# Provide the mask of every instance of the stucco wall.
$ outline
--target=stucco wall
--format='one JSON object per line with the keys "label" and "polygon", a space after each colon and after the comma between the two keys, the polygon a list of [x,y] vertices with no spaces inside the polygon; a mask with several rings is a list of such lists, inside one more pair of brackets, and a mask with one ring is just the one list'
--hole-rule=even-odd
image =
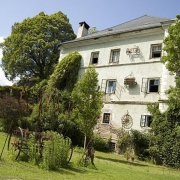
{"label": "stucco wall", "polygon": [[[103,133],[106,137],[111,136],[114,138],[116,137],[110,132],[110,128],[121,128],[122,126],[121,119],[124,114],[129,113],[133,120],[133,124],[132,129],[136,129],[141,130],[140,123],[141,115],[145,114],[149,114],[147,110],[147,103],[152,102],[150,103],[158,102],[162,97],[165,98],[164,93],[165,90],[168,89],[169,85],[174,84],[173,79],[169,74],[167,70],[166,73],[163,68],[164,65],[160,62],[160,58],[151,59],[150,53],[152,44],[162,44],[164,37],[164,32],[162,29],[155,33],[149,32],[149,34],[147,29],[145,34],[138,32],[137,35],[134,32],[132,37],[130,32],[129,35],[113,37],[105,42],[101,39],[93,41],[89,43],[81,45],[81,43],[77,44],[72,47],[62,47],[61,55],[60,57],[62,58],[70,52],[73,51],[78,51],[82,55],[81,68],[78,75],[84,74],[85,70],[90,64],[91,54],[93,52],[99,51],[99,55],[98,64],[94,65],[99,75],[98,77],[100,87],[102,84],[102,79],[115,79],[117,82],[120,89],[120,93],[116,94],[111,94],[105,95],[105,102],[104,106],[102,110],[102,114],[99,120],[99,133]],[[142,83],[142,78],[152,78],[156,77],[160,78],[160,83],[163,78],[163,85],[161,90],[161,82],[160,85],[160,91],[153,93],[145,93],[141,91]],[[120,49],[120,54],[119,63],[113,64],[109,64],[110,54],[112,49]],[[124,78],[131,74],[136,78],[137,84],[130,86],[124,86]],[[103,112],[107,112],[111,113],[111,121],[109,125],[104,125],[100,128],[102,122]],[[126,48],[133,48],[137,46],[140,48],[140,54],[126,55]]]}

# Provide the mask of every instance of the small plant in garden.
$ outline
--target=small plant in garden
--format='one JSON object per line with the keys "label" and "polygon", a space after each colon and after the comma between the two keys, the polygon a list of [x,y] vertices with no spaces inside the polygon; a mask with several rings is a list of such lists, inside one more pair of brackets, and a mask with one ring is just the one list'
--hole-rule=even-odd
{"label": "small plant in garden", "polygon": [[[40,167],[50,170],[54,170],[60,167],[66,166],[69,161],[70,161],[72,154],[72,144],[71,139],[60,134],[56,132],[50,131],[45,132],[47,133],[41,132],[36,132],[22,131],[23,133],[23,140],[22,138],[17,136],[12,136],[14,137],[11,141],[10,147],[11,156],[13,160],[29,161],[34,163],[36,165],[40,165]],[[13,144],[16,143],[18,144]]]}
{"label": "small plant in garden", "polygon": [[118,151],[119,154],[123,154],[127,152],[127,150],[132,148],[132,138],[129,132],[124,130],[125,129],[120,129],[118,132],[118,139],[117,143]]}
{"label": "small plant in garden", "polygon": [[44,167],[47,169],[54,170],[60,167],[67,165],[69,158],[69,154],[71,145],[71,141],[69,138],[65,138],[61,135],[55,132],[49,131],[51,132],[47,132],[47,136],[49,133],[51,137],[50,140],[48,140],[44,141],[43,154],[43,158],[42,167]]}

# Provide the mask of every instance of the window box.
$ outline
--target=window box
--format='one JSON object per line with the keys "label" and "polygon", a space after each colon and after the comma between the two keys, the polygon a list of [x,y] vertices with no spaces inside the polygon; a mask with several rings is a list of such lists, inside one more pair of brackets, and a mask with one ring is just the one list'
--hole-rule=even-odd
{"label": "window box", "polygon": [[138,46],[133,47],[135,48],[128,48],[126,49],[126,53],[127,55],[140,54],[140,50]]}
{"label": "window box", "polygon": [[127,77],[129,78],[125,78],[124,81],[124,85],[133,85],[137,84],[136,79],[133,77]]}

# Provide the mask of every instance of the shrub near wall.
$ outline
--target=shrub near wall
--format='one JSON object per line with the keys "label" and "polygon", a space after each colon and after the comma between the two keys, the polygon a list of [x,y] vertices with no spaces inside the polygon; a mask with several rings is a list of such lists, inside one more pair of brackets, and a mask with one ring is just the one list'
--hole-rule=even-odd
{"label": "shrub near wall", "polygon": [[100,151],[105,152],[109,151],[109,142],[105,140],[100,136],[99,135],[95,135],[93,139],[93,145],[95,149],[96,150]]}
{"label": "shrub near wall", "polygon": [[138,157],[137,158],[141,160],[146,160],[144,159],[149,158],[148,147],[149,149],[149,137],[150,137],[148,133],[144,133],[137,130],[131,130],[130,132],[124,131],[123,129],[119,131],[117,145],[118,149],[118,153],[120,154],[124,154],[125,156],[129,156],[133,157],[134,155]]}
{"label": "shrub near wall", "polygon": [[117,142],[118,153],[121,154],[125,154],[127,150],[132,148],[132,138],[130,134],[128,133],[130,132],[123,132],[119,138]]}
{"label": "shrub near wall", "polygon": [[148,133],[144,133],[137,130],[131,130],[132,143],[134,148],[134,151],[136,155],[140,160],[144,160],[149,157],[148,149],[149,147],[149,135]]}

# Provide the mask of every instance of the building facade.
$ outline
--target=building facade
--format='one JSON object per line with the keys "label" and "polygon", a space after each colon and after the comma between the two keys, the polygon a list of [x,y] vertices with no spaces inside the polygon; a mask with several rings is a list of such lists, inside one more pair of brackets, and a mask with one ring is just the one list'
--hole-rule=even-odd
{"label": "building facade", "polygon": [[60,48],[60,60],[70,52],[73,51],[77,51],[82,55],[81,66],[79,71],[79,75],[83,74],[88,66],[94,66],[98,74],[99,85],[104,93],[103,102],[104,100],[104,107],[102,108],[102,112],[94,132],[107,139],[111,137],[112,142],[116,142],[116,130],[123,128],[126,130],[136,129],[137,130],[148,130],[152,121],[152,117],[147,108],[147,104],[159,102],[160,103],[159,107],[162,112],[167,108],[164,102],[168,99],[165,94],[165,90],[169,88],[169,85],[174,85],[174,77],[169,75],[169,73],[164,64],[160,63],[160,57],[166,53],[162,51],[164,38],[168,35],[168,26],[173,23],[173,20],[145,15],[141,17],[113,27],[92,34],[88,34],[89,25],[85,22],[79,23],[79,28],[77,37],[75,40],[63,43]]}

